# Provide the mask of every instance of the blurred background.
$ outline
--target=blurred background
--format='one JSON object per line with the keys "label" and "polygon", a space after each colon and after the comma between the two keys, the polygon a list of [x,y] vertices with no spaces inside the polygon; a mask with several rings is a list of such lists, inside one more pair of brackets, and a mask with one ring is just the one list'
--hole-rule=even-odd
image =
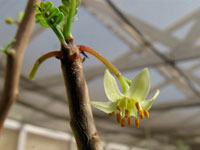
{"label": "blurred background", "polygon": [[[153,95],[156,89],[160,89],[160,94],[156,100],[150,112],[150,118],[141,121],[141,125],[139,129],[135,128],[135,124],[123,128],[117,123],[115,117],[110,117],[97,109],[93,109],[95,121],[97,128],[106,150],[199,150],[200,144],[200,51],[200,0],[166,0],[164,1],[156,0],[83,0],[82,5],[79,9],[78,16],[78,21],[74,22],[72,28],[72,33],[77,44],[86,45],[93,48],[107,58],[112,61],[123,74],[125,76],[131,79],[144,68],[148,66],[151,77],[151,90],[149,98]],[[43,28],[36,24],[24,58],[20,86],[20,94],[16,104],[13,106],[5,125],[3,132],[0,138],[0,149],[5,150],[75,150],[76,146],[73,137],[69,124],[69,116],[67,100],[63,79],[61,72],[59,61],[55,59],[49,59],[42,64],[33,82],[28,79],[28,75],[36,59],[43,54],[50,51],[59,49],[59,42],[56,37],[50,29]],[[85,76],[87,81],[91,100],[102,101],[107,101],[103,86],[103,76],[105,68],[99,61],[89,54],[89,58],[84,63]],[[9,43],[13,38],[17,29],[16,25],[6,25],[3,20],[8,16],[16,18],[18,12],[24,10],[27,0],[0,0],[0,45],[3,46]],[[4,54],[0,52],[0,92],[1,94],[4,78],[4,74],[6,59]],[[54,5],[59,5],[60,1],[53,0]]]}

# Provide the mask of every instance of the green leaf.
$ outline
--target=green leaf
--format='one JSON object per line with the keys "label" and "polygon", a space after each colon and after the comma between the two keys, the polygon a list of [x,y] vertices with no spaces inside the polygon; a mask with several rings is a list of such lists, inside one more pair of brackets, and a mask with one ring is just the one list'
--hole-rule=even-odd
{"label": "green leaf", "polygon": [[[45,2],[41,2],[40,5],[35,5],[36,12],[37,12],[36,16],[36,20],[38,23],[39,21],[41,25],[45,27],[51,27],[52,29],[63,43],[66,39],[70,37],[71,23],[73,21],[77,20],[77,16],[76,18],[75,16],[78,11],[78,9],[76,9],[76,6],[79,6],[81,2],[81,0],[62,0],[62,5],[58,7],[54,7],[52,3],[49,1]],[[65,36],[63,35],[67,34],[67,36]],[[70,14],[69,12],[70,10]],[[64,39],[62,38],[64,37]]]}
{"label": "green leaf", "polygon": [[44,27],[50,27],[46,21],[47,20],[41,19],[40,21],[40,25]]}
{"label": "green leaf", "polygon": [[[45,3],[45,2],[40,2],[40,7],[44,7]],[[46,3],[47,3],[48,2],[46,2]]]}
{"label": "green leaf", "polygon": [[133,80],[131,85],[126,95],[128,97],[130,97],[138,101],[143,101],[147,96],[149,92],[150,88],[150,76],[147,68],[146,68],[138,74]]}
{"label": "green leaf", "polygon": [[110,113],[115,111],[116,105],[115,103],[104,102],[92,101],[91,100],[90,104],[98,109],[99,109],[104,112],[106,113]]}
{"label": "green leaf", "polygon": [[66,16],[69,12],[67,8],[64,6],[62,5],[58,7],[61,12]]}
{"label": "green leaf", "polygon": [[45,3],[44,2],[44,7],[46,11],[49,11],[53,6],[52,2],[48,1]]}
{"label": "green leaf", "polygon": [[62,23],[62,22],[64,19],[64,15],[63,14],[59,14],[55,19],[55,23],[53,23],[57,25],[61,23]]}
{"label": "green leaf", "polygon": [[50,2],[48,1],[46,2],[41,2],[40,5],[36,5],[36,7],[35,5],[37,13],[36,16],[36,20],[38,23],[39,21],[41,25],[45,27],[55,27],[63,21],[64,17],[63,13],[57,8],[52,6],[54,5]]}
{"label": "green leaf", "polygon": [[43,18],[42,14],[37,14],[35,15],[36,21],[36,22],[40,22],[41,18],[42,20]]}
{"label": "green leaf", "polygon": [[47,23],[45,18],[44,18],[42,14],[36,14],[35,18],[36,16],[36,22],[39,22],[41,26],[45,27],[49,27],[48,23]]}
{"label": "green leaf", "polygon": [[49,12],[49,16],[48,17],[49,19],[55,17],[59,15],[59,11],[58,8],[54,7],[50,9]]}
{"label": "green leaf", "polygon": [[70,0],[62,0],[63,5],[67,6],[66,7],[70,6]]}
{"label": "green leaf", "polygon": [[108,70],[106,70],[104,76],[104,88],[107,96],[110,101],[114,102],[118,100],[119,99],[123,98],[123,96],[120,91],[118,87],[115,79]]}

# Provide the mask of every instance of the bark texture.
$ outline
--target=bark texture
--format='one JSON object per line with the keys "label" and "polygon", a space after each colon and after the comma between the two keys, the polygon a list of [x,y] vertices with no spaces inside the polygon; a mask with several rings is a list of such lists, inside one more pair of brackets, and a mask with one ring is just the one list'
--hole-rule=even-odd
{"label": "bark texture", "polygon": [[66,47],[62,46],[61,52],[62,50],[61,60],[61,64],[67,92],[69,104],[70,115],[71,121],[70,119],[70,124],[74,134],[77,144],[79,150],[103,150],[94,122],[90,104],[89,103],[89,98],[87,86],[85,80],[83,71],[82,66],[82,60],[80,56],[79,50],[73,42],[69,42],[69,47]]}
{"label": "bark texture", "polygon": [[30,38],[35,19],[35,11],[34,4],[39,4],[39,0],[29,0],[27,4],[24,17],[19,27],[15,37],[16,42],[14,44],[10,50],[10,52],[7,56],[7,60],[5,78],[3,90],[0,101],[0,133],[3,126],[3,124],[6,118],[11,107],[16,100],[18,95],[18,90],[20,77],[21,67],[24,55],[24,52]]}

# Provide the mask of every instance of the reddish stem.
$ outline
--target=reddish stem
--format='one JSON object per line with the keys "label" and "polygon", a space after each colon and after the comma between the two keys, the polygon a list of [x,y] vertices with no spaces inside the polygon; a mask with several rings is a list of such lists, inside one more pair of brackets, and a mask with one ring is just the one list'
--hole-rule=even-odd
{"label": "reddish stem", "polygon": [[61,52],[59,51],[53,51],[48,53],[47,53],[38,58],[33,67],[31,71],[29,76],[31,80],[33,80],[36,73],[38,69],[38,68],[41,64],[43,62],[47,59],[53,57],[60,57],[61,56]]}
{"label": "reddish stem", "polygon": [[98,59],[108,68],[110,68],[108,69],[118,77],[121,75],[120,71],[112,64],[104,57],[99,53],[97,52],[93,49],[89,47],[82,45],[78,45],[77,47],[79,48],[80,52],[85,52],[89,53],[94,56]]}

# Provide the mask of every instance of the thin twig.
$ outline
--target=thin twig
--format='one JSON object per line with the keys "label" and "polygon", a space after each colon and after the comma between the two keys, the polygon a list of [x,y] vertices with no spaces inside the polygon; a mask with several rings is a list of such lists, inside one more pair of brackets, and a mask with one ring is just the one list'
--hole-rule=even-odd
{"label": "thin twig", "polygon": [[1,95],[0,104],[0,133],[3,126],[3,124],[13,103],[15,102],[18,95],[18,89],[20,77],[21,67],[24,55],[24,52],[29,40],[33,27],[35,19],[35,13],[34,4],[39,4],[39,0],[29,0],[25,11],[25,15],[20,25],[15,37],[16,41],[11,49],[9,54],[7,54],[7,62],[6,67],[5,80],[3,90],[3,94]]}

